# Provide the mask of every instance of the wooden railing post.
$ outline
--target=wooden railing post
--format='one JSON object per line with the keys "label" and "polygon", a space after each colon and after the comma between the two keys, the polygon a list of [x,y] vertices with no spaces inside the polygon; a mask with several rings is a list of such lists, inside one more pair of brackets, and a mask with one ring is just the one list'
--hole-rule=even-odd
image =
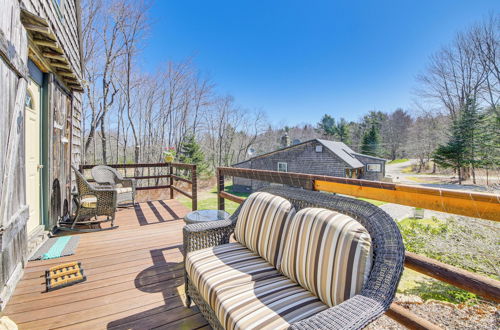
{"label": "wooden railing post", "polygon": [[173,168],[172,164],[169,164],[169,176],[170,194],[170,199],[174,199],[174,191],[173,187],[174,183],[173,176]]}
{"label": "wooden railing post", "polygon": [[222,192],[224,192],[224,177],[219,169],[217,169],[217,191],[218,205],[218,209],[220,210],[224,210],[225,208],[225,204],[224,199],[221,195]]}
{"label": "wooden railing post", "polygon": [[191,178],[192,184],[191,182],[192,190],[191,194],[192,198],[192,209],[193,211],[197,210],[197,176],[196,165],[193,165],[191,172]]}

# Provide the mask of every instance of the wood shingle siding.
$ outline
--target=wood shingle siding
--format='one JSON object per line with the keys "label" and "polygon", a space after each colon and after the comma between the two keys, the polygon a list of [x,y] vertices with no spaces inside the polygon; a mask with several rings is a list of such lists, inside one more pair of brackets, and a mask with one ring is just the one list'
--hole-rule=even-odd
{"label": "wood shingle siding", "polygon": [[[346,177],[346,170],[358,170],[362,179],[374,180],[381,181],[384,175],[385,159],[358,154],[342,143],[338,142],[315,139],[287,147],[265,154],[257,156],[237,164],[232,167],[265,170],[279,171],[278,167],[278,163],[286,163],[287,172],[311,174],[324,175],[338,177]],[[255,191],[270,184],[270,183],[251,179],[237,177],[233,179],[233,189],[238,192],[246,192]],[[382,171],[378,173],[366,171],[366,161],[381,164]]]}

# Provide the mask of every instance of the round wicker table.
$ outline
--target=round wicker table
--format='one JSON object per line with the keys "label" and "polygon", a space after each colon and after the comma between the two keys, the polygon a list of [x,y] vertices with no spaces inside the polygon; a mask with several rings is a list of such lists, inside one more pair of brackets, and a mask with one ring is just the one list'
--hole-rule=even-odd
{"label": "round wicker table", "polygon": [[188,213],[184,218],[184,221],[188,224],[201,223],[205,222],[223,220],[227,219],[230,215],[230,214],[224,211],[218,210],[199,210]]}

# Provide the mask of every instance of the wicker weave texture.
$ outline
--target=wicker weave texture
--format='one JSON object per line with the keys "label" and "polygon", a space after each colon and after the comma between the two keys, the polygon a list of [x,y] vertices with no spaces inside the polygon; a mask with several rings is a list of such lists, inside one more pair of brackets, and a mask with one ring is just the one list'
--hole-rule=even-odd
{"label": "wicker weave texture", "polygon": [[133,189],[129,192],[118,193],[117,200],[118,204],[125,202],[130,201],[135,204],[136,184],[134,179],[123,178],[123,176],[115,169],[111,167],[103,165],[94,166],[91,170],[92,176],[96,183],[100,185],[110,185],[114,187],[120,185],[123,187],[128,187]]}
{"label": "wicker weave texture", "polygon": [[[394,297],[404,266],[404,246],[400,232],[392,218],[381,209],[369,203],[355,199],[319,192],[287,187],[275,187],[271,186],[260,190],[286,198],[294,205],[297,210],[308,207],[318,207],[333,210],[350,216],[360,222],[368,231],[372,239],[372,244],[374,249],[372,267],[369,277],[362,290],[359,294],[342,303],[301,321],[291,324],[290,329],[361,329],[384,313],[389,307]],[[186,254],[192,251],[228,243],[235,226],[241,206],[228,220],[189,225],[185,226],[183,230],[184,240],[184,250]],[[216,329],[222,328],[214,312],[201,296],[186,274],[186,290],[188,302],[193,299],[209,323]]]}
{"label": "wicker weave texture", "polygon": [[[75,220],[73,221],[76,225],[81,220],[99,216],[107,216],[113,225],[117,204],[117,191],[110,186],[97,186],[91,185],[75,167],[73,167],[76,177],[78,193],[75,197],[77,204],[77,209],[75,213]],[[88,208],[82,207],[82,198],[89,197],[96,197],[96,207]]]}

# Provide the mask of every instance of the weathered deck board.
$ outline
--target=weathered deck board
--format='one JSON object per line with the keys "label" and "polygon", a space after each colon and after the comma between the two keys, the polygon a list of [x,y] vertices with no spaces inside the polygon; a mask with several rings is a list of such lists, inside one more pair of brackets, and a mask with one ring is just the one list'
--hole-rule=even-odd
{"label": "weathered deck board", "polygon": [[[48,329],[61,328],[84,329],[115,329],[182,328],[191,329],[208,327],[207,323],[196,308],[187,309],[183,303],[182,242],[182,218],[189,210],[175,200],[140,203],[140,207],[118,210],[116,224],[120,227],[114,230],[82,234],[78,248],[75,255],[50,260],[29,262],[22,278],[5,310],[5,314],[17,323],[21,329]],[[48,267],[70,261],[81,261],[88,281],[51,292],[44,292],[45,286],[42,276]]]}

